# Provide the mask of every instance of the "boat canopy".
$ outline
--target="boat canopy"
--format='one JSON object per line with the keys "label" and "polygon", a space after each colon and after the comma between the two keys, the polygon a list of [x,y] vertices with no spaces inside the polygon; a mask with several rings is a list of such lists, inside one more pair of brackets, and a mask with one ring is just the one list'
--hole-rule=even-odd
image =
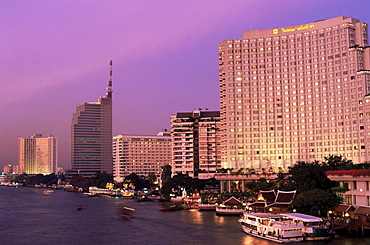
{"label": "boat canopy", "polygon": [[322,222],[323,220],[321,218],[305,214],[297,213],[282,213],[281,215],[292,219],[296,219],[305,222]]}

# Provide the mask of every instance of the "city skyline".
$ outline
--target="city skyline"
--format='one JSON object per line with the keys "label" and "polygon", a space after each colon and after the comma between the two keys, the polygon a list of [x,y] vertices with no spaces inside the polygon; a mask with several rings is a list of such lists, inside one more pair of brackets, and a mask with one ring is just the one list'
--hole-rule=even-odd
{"label": "city skyline", "polygon": [[106,62],[112,57],[115,62],[115,101],[113,105],[113,135],[122,134],[144,134],[153,135],[165,128],[169,129],[170,115],[182,111],[190,111],[201,107],[219,111],[218,55],[217,48],[218,43],[224,40],[241,38],[241,31],[267,29],[308,23],[318,20],[342,16],[357,18],[366,23],[370,23],[367,13],[370,8],[370,2],[363,1],[318,1],[283,1],[279,4],[268,1],[219,1],[179,1],[175,3],[163,1],[144,2],[138,1],[125,1],[117,3],[112,1],[96,2],[77,1],[66,6],[61,2],[2,1],[0,5],[4,11],[1,17],[0,27],[6,32],[0,38],[3,48],[0,63],[1,70],[0,77],[2,87],[0,109],[0,167],[10,164],[17,165],[17,139],[38,132],[59,137],[59,165],[66,169],[70,167],[70,135],[71,117],[77,105],[85,101],[95,101],[97,97],[104,95],[107,78]]}

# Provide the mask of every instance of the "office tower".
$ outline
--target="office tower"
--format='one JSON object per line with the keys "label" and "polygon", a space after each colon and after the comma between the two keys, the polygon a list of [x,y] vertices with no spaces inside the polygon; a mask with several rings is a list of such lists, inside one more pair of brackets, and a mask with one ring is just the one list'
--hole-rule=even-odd
{"label": "office tower", "polygon": [[104,172],[112,174],[113,170],[112,151],[112,58],[110,61],[110,73],[106,96],[98,98],[98,102],[86,102],[81,104],[77,107],[72,119],[71,136],[71,170],[68,171],[68,175],[78,175],[86,177],[91,177],[98,172]]}
{"label": "office tower", "polygon": [[191,177],[197,177],[201,178],[210,173],[215,173],[217,169],[221,168],[220,149],[221,140],[219,136],[220,116],[220,111],[207,111],[195,110],[191,112],[180,112],[174,115],[171,115],[171,127],[173,156],[172,171],[173,174],[182,173],[187,174]]}
{"label": "office tower", "polygon": [[321,160],[331,154],[344,156],[358,163],[370,160],[369,133],[370,135],[370,102],[367,96],[370,92],[370,50],[368,46],[368,25],[356,19],[342,17],[318,21],[306,24],[280,28],[251,31],[244,31],[241,39],[223,41],[219,44],[220,98],[222,138],[222,167],[235,169],[246,168],[284,168],[300,161],[308,161]]}
{"label": "office tower", "polygon": [[57,163],[57,138],[52,136],[44,137],[40,134],[34,134],[28,138],[18,138],[19,152],[19,164],[21,173],[32,174],[44,174],[44,175],[53,173],[56,171]]}
{"label": "office tower", "polygon": [[171,142],[171,137],[170,132],[159,132],[156,136],[140,135],[118,135],[113,138],[114,180],[117,182],[122,182],[124,178],[132,173],[142,176],[147,176],[151,174],[155,174],[159,180],[162,172],[162,166],[171,164],[172,155]]}

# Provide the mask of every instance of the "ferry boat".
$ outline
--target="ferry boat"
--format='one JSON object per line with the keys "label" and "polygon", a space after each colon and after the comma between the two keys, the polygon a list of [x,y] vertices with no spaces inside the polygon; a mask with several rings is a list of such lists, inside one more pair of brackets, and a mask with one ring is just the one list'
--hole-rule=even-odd
{"label": "ferry boat", "polygon": [[283,215],[279,214],[263,213],[252,213],[244,212],[242,217],[238,220],[241,224],[243,231],[248,234],[257,237],[264,239],[281,243],[299,242],[303,240],[303,230],[304,226],[302,222],[294,221],[290,219],[286,220]]}
{"label": "ferry boat", "polygon": [[309,215],[298,213],[282,213],[281,215],[294,221],[296,220],[303,223],[304,224],[303,233],[304,240],[329,240],[331,237],[330,230],[329,226],[324,224],[323,220],[321,218]]}

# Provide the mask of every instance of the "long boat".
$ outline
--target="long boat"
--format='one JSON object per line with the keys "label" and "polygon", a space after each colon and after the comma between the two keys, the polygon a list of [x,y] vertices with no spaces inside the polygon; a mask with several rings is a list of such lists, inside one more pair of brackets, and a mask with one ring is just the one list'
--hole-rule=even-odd
{"label": "long boat", "polygon": [[203,203],[199,203],[198,208],[199,211],[215,211],[216,209],[216,204],[214,203],[209,203],[207,204]]}
{"label": "long boat", "polygon": [[278,214],[264,213],[252,213],[244,212],[242,217],[238,220],[241,224],[243,231],[248,234],[259,238],[277,242],[281,243],[298,242],[303,241],[303,232],[302,230],[304,226],[302,222],[294,222],[292,219],[286,220],[283,215]]}
{"label": "long boat", "polygon": [[285,216],[284,217],[291,219],[294,221],[296,220],[302,222],[303,222],[304,226],[303,231],[304,240],[327,240],[331,238],[330,230],[329,226],[324,224],[323,220],[321,218],[309,215],[298,213],[284,213],[280,214]]}

